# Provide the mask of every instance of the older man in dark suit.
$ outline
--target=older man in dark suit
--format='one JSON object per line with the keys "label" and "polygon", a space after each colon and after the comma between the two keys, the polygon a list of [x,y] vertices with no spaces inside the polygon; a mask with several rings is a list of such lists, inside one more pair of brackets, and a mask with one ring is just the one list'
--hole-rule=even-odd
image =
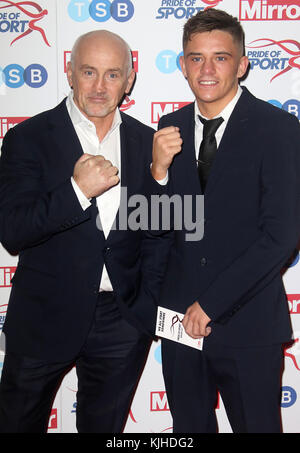
{"label": "older man in dark suit", "polygon": [[47,430],[47,422],[56,390],[64,374],[75,364],[78,377],[77,408],[77,425],[79,432],[121,432],[134,390],[148,351],[150,339],[142,322],[154,305],[152,301],[158,290],[163,264],[163,254],[149,242],[143,231],[126,225],[118,228],[121,205],[134,194],[145,196],[157,186],[150,173],[153,130],[120,111],[118,106],[123,96],[130,91],[135,78],[129,46],[118,36],[106,31],[95,31],[82,36],[75,43],[67,72],[72,93],[55,108],[31,118],[9,131],[3,141],[0,172],[1,240],[8,251],[19,254],[19,262],[13,281],[5,325],[6,352],[0,389],[0,432],[43,432]]}

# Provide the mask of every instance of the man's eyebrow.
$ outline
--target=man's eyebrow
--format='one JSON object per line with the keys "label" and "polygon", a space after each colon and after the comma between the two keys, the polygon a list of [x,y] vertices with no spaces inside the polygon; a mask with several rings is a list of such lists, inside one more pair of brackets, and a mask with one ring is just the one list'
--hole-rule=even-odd
{"label": "man's eyebrow", "polygon": [[89,69],[96,70],[96,68],[88,64],[82,64],[80,67],[80,69]]}
{"label": "man's eyebrow", "polygon": [[[214,55],[225,55],[232,56],[232,53],[231,53],[227,51],[218,51],[214,52]],[[201,56],[204,54],[201,52],[189,52],[186,56],[186,57],[193,56]]]}
{"label": "man's eyebrow", "polygon": [[[93,70],[97,71],[97,68],[92,66],[93,65],[86,64],[82,64],[80,67],[81,70],[86,69]],[[105,71],[108,72],[118,72],[122,73],[122,69],[119,67],[114,67],[116,68],[112,67],[114,68],[109,68]]]}

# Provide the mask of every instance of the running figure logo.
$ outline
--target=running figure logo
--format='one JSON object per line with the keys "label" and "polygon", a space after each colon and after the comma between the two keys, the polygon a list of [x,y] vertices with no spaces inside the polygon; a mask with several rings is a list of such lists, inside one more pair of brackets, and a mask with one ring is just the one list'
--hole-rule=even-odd
{"label": "running figure logo", "polygon": [[[0,10],[6,8],[6,9],[11,8],[17,8],[21,12],[25,14],[29,19],[28,24],[28,28],[20,35],[12,41],[10,45],[14,44],[18,40],[28,35],[34,31],[38,31],[41,35],[46,45],[50,47],[50,45],[48,41],[44,29],[36,25],[36,23],[44,18],[44,16],[48,14],[47,10],[42,8],[41,6],[34,2],[28,1],[24,1],[16,2],[8,0],[0,0]],[[33,8],[34,12],[31,12]]]}

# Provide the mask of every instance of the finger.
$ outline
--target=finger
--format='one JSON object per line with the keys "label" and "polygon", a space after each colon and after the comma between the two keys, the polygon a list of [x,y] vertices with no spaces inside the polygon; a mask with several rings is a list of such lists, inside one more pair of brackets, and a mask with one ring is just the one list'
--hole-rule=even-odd
{"label": "finger", "polygon": [[97,156],[93,156],[95,161],[98,162],[96,161],[103,162],[101,161],[105,161],[107,160],[103,157],[105,156],[100,155],[95,155]]}
{"label": "finger", "polygon": [[82,163],[90,159],[96,157],[92,155],[87,153],[83,153],[85,154],[82,154],[80,158],[79,158],[77,162],[81,162]]}
{"label": "finger", "polygon": [[113,166],[111,166],[106,169],[107,174],[109,177],[117,175],[119,172],[118,168]]}
{"label": "finger", "polygon": [[205,332],[205,336],[208,336],[211,332],[212,331],[211,327],[207,326],[209,327],[206,327]]}
{"label": "finger", "polygon": [[169,126],[158,130],[154,135],[156,137],[162,136],[165,135],[169,135],[170,133],[179,132],[179,128],[175,126]]}
{"label": "finger", "polygon": [[118,176],[116,175],[112,175],[114,176],[110,176],[108,179],[108,180],[110,187],[118,184],[120,180]]}
{"label": "finger", "polygon": [[112,167],[112,163],[108,160],[104,159],[97,162],[97,163],[99,167],[99,168],[104,169],[106,169]]}

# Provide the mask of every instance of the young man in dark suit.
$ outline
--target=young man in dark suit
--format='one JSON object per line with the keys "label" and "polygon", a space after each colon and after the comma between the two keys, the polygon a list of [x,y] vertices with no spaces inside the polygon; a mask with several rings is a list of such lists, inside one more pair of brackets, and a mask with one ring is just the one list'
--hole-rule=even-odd
{"label": "young man in dark suit", "polygon": [[223,11],[208,9],[189,19],[184,28],[183,41],[182,71],[196,99],[194,103],[161,118],[154,142],[152,174],[158,180],[168,177],[172,194],[204,194],[204,237],[198,241],[186,241],[184,230],[176,230],[160,301],[160,305],[184,314],[183,325],[187,333],[194,338],[204,337],[202,352],[168,340],[162,340],[163,370],[168,398],[173,420],[174,432],[217,432],[215,411],[216,389],[220,391],[233,432],[280,432],[280,400],[282,360],[282,343],[291,340],[291,326],[281,271],[297,245],[300,234],[299,224],[300,195],[300,130],[297,118],[255,97],[245,88],[239,87],[239,80],[247,72],[248,60],[244,53],[244,33],[238,21]]}
{"label": "young man in dark suit", "polygon": [[141,229],[133,229],[120,218],[121,205],[125,202],[125,213],[129,197],[136,194],[145,196],[157,186],[150,173],[153,130],[120,111],[118,107],[124,94],[130,91],[135,77],[130,49],[120,37],[107,31],[94,31],[81,36],[75,43],[67,70],[68,81],[72,89],[70,95],[53,109],[35,116],[10,130],[4,138],[0,166],[1,241],[10,253],[19,253],[19,263],[12,282],[12,288],[4,327],[6,351],[0,388],[0,432],[45,432],[54,396],[60,382],[67,371],[75,364],[78,378],[77,407],[77,427],[79,432],[122,432],[136,384],[148,351],[150,338],[143,323],[154,305],[152,300],[158,290],[163,252],[151,244]]}

